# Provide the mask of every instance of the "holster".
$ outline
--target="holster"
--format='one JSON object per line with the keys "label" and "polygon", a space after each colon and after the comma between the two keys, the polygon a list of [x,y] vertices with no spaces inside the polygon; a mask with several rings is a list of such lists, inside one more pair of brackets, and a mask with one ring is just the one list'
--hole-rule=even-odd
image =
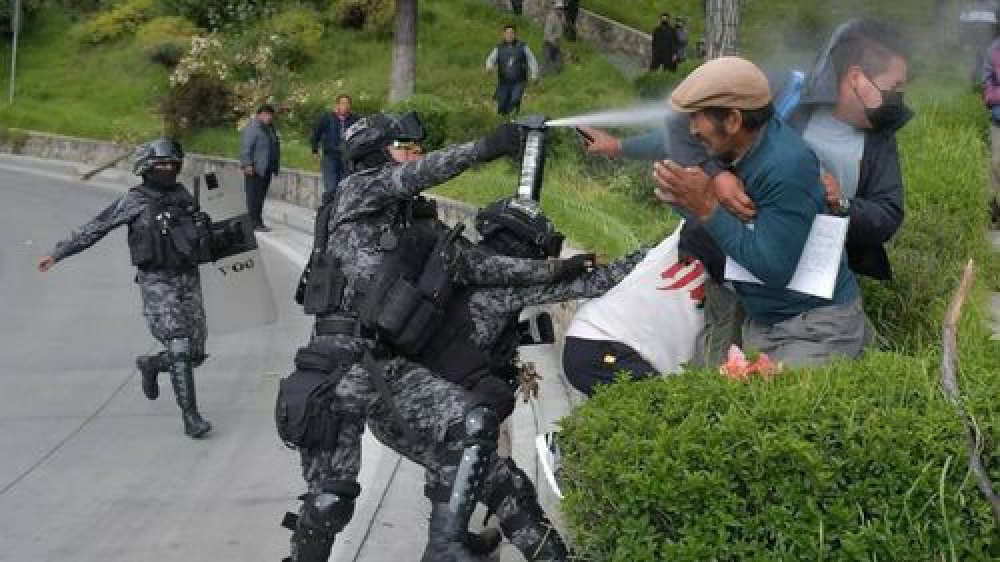
{"label": "holster", "polygon": [[340,267],[339,260],[325,252],[314,252],[311,256],[309,264],[303,273],[296,294],[296,301],[302,304],[306,313],[310,315],[321,315],[333,312],[341,303],[346,283],[346,278]]}
{"label": "holster", "polygon": [[356,354],[347,351],[321,349],[313,344],[299,349],[295,357],[296,370],[280,381],[275,410],[275,421],[279,437],[289,448],[303,448],[319,450],[333,450],[336,446],[342,418],[334,409],[337,387],[347,366],[356,360]]}

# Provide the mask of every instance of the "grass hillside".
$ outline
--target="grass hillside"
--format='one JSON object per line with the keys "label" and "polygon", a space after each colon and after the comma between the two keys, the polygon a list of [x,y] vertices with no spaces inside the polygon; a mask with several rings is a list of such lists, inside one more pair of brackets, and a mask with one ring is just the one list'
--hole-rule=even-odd
{"label": "grass hillside", "polygon": [[[16,102],[0,105],[0,125],[97,138],[138,140],[162,134],[164,127],[158,108],[169,87],[167,70],[149,61],[134,33],[94,46],[83,45],[73,36],[81,24],[94,16],[76,16],[53,2],[31,17],[20,44]],[[538,58],[542,58],[540,29],[474,0],[450,0],[421,3],[416,107],[432,113],[437,109],[448,115],[446,142],[463,141],[484,133],[499,122],[492,97],[496,74],[485,69],[484,61],[506,22],[514,21]],[[352,30],[329,26],[324,31],[316,52],[295,74],[295,83],[315,101],[312,113],[293,122],[279,118],[285,166],[318,169],[308,150],[306,129],[316,115],[340,92],[353,94],[357,108],[368,112],[386,107],[390,61],[390,35],[383,29]],[[546,203],[551,212],[566,219],[565,229],[577,244],[618,254],[641,241],[656,241],[673,222],[649,203],[605,186],[613,177],[577,177],[575,152],[566,142],[565,157],[550,159]],[[569,63],[563,72],[528,87],[521,112],[559,116],[630,103],[634,96],[631,85],[587,45],[577,44],[568,46]],[[443,189],[448,194],[474,203],[513,193],[516,177],[511,165],[499,162],[462,176]],[[183,140],[189,150],[232,157],[239,150],[236,124],[201,129]],[[9,45],[0,54],[0,74],[9,75]]]}

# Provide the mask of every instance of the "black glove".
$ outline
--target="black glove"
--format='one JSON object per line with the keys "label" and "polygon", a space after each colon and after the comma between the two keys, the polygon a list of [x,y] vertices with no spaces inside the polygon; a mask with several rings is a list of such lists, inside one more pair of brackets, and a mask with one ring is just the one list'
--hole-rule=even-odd
{"label": "black glove", "polygon": [[488,161],[504,156],[516,157],[521,152],[522,138],[522,127],[511,123],[498,125],[489,135],[480,140],[480,144],[483,158]]}
{"label": "black glove", "polygon": [[596,254],[581,254],[575,255],[569,258],[558,260],[556,266],[555,281],[561,281],[573,279],[594,269],[596,265]]}

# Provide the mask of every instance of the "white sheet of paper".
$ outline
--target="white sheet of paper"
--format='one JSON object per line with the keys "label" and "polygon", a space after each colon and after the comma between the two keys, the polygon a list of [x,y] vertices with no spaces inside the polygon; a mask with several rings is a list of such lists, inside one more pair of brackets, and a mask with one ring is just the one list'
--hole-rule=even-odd
{"label": "white sheet of paper", "polygon": [[[796,291],[826,299],[832,298],[841,261],[849,222],[848,218],[822,214],[815,217],[794,274],[787,287]],[[760,280],[733,259],[727,256],[725,268],[725,279],[734,281],[761,284]]]}

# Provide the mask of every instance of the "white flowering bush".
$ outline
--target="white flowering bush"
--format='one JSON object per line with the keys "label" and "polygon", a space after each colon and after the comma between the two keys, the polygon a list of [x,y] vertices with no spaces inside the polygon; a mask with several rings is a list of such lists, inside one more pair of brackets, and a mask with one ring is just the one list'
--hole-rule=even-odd
{"label": "white flowering bush", "polygon": [[169,76],[170,92],[163,108],[167,121],[177,131],[190,131],[203,127],[231,123],[241,125],[241,119],[249,118],[262,103],[269,103],[281,109],[288,119],[299,119],[316,105],[309,91],[302,87],[298,75],[285,64],[279,56],[288,39],[276,33],[251,35],[247,37],[213,34],[192,37],[189,48]]}

